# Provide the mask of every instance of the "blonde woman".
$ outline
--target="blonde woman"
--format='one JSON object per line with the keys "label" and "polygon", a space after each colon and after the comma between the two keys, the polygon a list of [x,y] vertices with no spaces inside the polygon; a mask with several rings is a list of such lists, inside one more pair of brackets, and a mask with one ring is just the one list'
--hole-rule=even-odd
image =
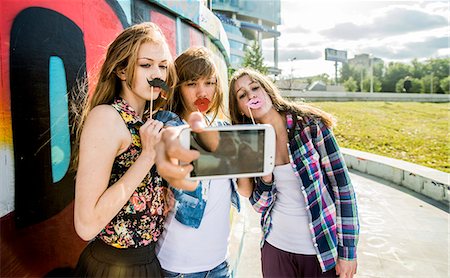
{"label": "blonde woman", "polygon": [[75,273],[76,277],[161,277],[161,268],[155,253],[155,243],[163,231],[166,207],[165,200],[167,186],[154,168],[155,154],[155,146],[160,140],[163,126],[180,124],[175,114],[165,111],[156,112],[165,103],[162,94],[170,93],[170,88],[175,79],[174,68],[166,41],[159,27],[152,23],[142,23],[123,30],[111,44],[108,49],[93,96],[88,101],[82,115],[80,130],[77,176],[76,180],[74,222],[77,233],[84,240],[91,241],[80,256]]}

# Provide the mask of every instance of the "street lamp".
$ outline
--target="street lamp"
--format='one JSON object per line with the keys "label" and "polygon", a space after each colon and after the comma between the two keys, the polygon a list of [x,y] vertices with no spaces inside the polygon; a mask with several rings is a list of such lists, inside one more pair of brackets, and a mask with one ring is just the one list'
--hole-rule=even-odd
{"label": "street lamp", "polygon": [[430,93],[433,94],[433,72],[430,72]]}
{"label": "street lamp", "polygon": [[292,90],[293,78],[293,63],[292,63],[295,59],[296,61],[296,57],[294,57],[287,60],[290,62],[291,62],[291,71],[290,86],[290,90]]}
{"label": "street lamp", "polygon": [[369,54],[369,62],[370,78],[370,93],[373,93],[373,55],[371,54]]}

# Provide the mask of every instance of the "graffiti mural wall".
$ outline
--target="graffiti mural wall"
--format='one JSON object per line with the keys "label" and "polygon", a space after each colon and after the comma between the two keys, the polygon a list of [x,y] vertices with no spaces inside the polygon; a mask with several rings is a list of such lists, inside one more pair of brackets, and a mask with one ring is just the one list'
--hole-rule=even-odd
{"label": "graffiti mural wall", "polygon": [[[0,223],[1,234],[0,276],[43,276],[49,273],[62,273],[73,267],[85,243],[78,238],[73,227],[74,174],[69,170],[73,138],[69,105],[70,100],[76,98],[76,84],[87,75],[90,88],[108,45],[122,29],[134,23],[151,20],[161,26],[169,42],[171,53],[175,56],[191,45],[204,45],[212,50],[225,81],[227,76],[227,47],[222,37],[213,39],[215,34],[202,27],[201,18],[190,5],[172,10],[169,4],[157,1],[71,0],[48,1],[4,0],[0,4],[0,73],[1,77],[0,98]],[[197,7],[197,13],[206,13],[200,1],[188,1]],[[214,29],[223,30],[219,22]]]}

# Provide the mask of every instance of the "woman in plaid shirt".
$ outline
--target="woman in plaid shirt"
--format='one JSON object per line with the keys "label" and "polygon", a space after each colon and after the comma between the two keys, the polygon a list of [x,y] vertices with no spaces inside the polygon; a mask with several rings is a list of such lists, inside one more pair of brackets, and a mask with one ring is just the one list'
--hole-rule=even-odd
{"label": "woman in plaid shirt", "polygon": [[252,118],[258,123],[271,124],[276,132],[276,165],[272,174],[260,178],[239,180],[240,186],[247,185],[250,201],[256,211],[262,213],[261,222],[263,233],[263,239],[261,245],[262,270],[264,277],[349,277],[353,277],[357,269],[356,246],[358,241],[359,225],[355,193],[344,161],[331,129],[334,123],[333,117],[327,113],[311,106],[304,104],[288,102],[281,97],[277,88],[268,78],[251,69],[240,69],[231,76],[230,86],[229,103],[231,117],[234,124],[252,123]]}

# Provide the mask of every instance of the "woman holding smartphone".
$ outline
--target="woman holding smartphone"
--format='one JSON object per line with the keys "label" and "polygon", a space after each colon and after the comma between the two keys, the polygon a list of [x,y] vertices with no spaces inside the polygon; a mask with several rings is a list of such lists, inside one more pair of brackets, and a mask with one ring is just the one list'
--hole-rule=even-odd
{"label": "woman holding smartphone", "polygon": [[[162,277],[161,267],[155,254],[155,244],[163,230],[167,207],[165,200],[168,188],[154,167],[155,155],[155,145],[159,142],[164,125],[177,125],[175,114],[165,111],[157,111],[165,101],[159,96],[169,89],[164,81],[170,86],[175,77],[173,63],[166,41],[159,27],[152,23],[143,23],[124,29],[109,46],[94,93],[86,103],[81,115],[79,130],[79,150],[75,153],[78,159],[75,194],[74,222],[76,231],[82,239],[90,242],[80,256],[75,272],[75,277]],[[181,168],[189,171],[191,167]]]}
{"label": "woman holding smartphone", "polygon": [[[230,179],[216,179],[212,180],[201,180],[195,191],[172,190],[176,201],[175,208],[169,213],[162,236],[158,242],[157,255],[161,263],[165,277],[229,277],[230,273],[227,259],[227,251],[230,228],[230,210],[232,203],[239,211],[239,201],[235,182]],[[205,119],[206,125],[211,126],[225,125],[217,117],[222,108],[223,95],[220,78],[210,52],[205,47],[194,47],[186,50],[175,61],[175,66],[178,77],[178,83],[173,93],[168,96],[168,110],[179,114],[186,123],[191,113],[199,114]],[[172,172],[182,174],[184,178],[187,173],[180,168]],[[158,169],[165,173],[164,168],[168,163],[158,165]],[[182,161],[186,161],[190,156],[186,155]],[[168,157],[164,153],[161,157]],[[161,150],[165,147],[161,146]]]}
{"label": "woman holding smartphone", "polygon": [[240,179],[239,183],[253,183],[254,187],[250,200],[255,210],[263,214],[261,220],[263,235],[261,253],[263,277],[337,277],[353,277],[357,269],[356,252],[359,230],[359,224],[355,193],[343,158],[331,129],[335,121],[330,114],[308,105],[289,102],[283,99],[274,84],[266,77],[252,69],[240,69],[233,74],[230,81],[229,107],[233,124],[251,123],[253,118],[257,123],[271,124],[274,128],[276,135],[276,144],[275,167],[272,174],[251,180]]}

